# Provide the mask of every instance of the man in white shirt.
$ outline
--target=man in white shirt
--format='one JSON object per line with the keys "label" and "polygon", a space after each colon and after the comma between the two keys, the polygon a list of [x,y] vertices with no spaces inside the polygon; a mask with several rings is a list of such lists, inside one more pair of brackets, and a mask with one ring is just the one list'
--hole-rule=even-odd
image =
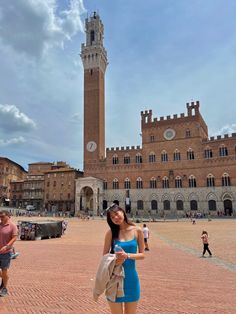
{"label": "man in white shirt", "polygon": [[149,240],[149,229],[146,224],[143,224],[143,231],[144,239],[145,247],[145,251],[149,251],[148,238]]}

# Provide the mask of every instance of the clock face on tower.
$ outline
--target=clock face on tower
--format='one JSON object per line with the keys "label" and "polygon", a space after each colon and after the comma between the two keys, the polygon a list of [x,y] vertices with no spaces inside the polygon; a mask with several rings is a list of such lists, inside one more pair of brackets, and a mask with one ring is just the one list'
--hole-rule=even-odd
{"label": "clock face on tower", "polygon": [[175,136],[175,130],[174,130],[170,128],[169,128],[165,130],[164,134],[164,138],[167,140],[172,140]]}
{"label": "clock face on tower", "polygon": [[97,146],[96,142],[92,141],[89,141],[86,146],[87,150],[87,151],[92,152],[94,152],[96,150]]}

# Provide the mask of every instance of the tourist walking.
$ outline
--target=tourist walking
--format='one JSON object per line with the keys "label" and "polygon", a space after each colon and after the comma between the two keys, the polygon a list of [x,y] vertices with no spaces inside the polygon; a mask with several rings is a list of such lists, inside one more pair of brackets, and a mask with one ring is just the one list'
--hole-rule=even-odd
{"label": "tourist walking", "polygon": [[115,265],[122,265],[124,270],[124,280],[123,285],[124,297],[117,297],[113,302],[107,298],[108,303],[112,314],[135,314],[137,309],[137,304],[140,297],[140,285],[138,275],[136,269],[136,260],[140,260],[144,259],[144,239],[142,230],[133,223],[129,221],[124,210],[116,204],[112,204],[107,210],[107,222],[110,228],[107,232],[105,236],[103,255],[111,253],[110,255],[115,253],[116,257]]}
{"label": "tourist walking", "polygon": [[146,224],[143,224],[143,233],[144,237],[145,251],[149,251],[148,239],[149,239],[150,234],[149,229]]}
{"label": "tourist walking", "polygon": [[0,265],[1,273],[0,271],[0,276],[2,279],[0,287],[0,296],[3,297],[8,294],[7,286],[9,277],[8,274],[8,270],[10,265],[11,257],[11,250],[15,241],[16,241],[18,234],[17,226],[13,223],[10,220],[10,215],[9,211],[5,210],[1,210],[0,213]]}
{"label": "tourist walking", "polygon": [[205,257],[206,250],[208,253],[210,258],[211,256],[212,258],[212,254],[209,248],[208,235],[207,231],[204,231],[203,229],[201,237],[203,245],[203,250],[202,257]]}

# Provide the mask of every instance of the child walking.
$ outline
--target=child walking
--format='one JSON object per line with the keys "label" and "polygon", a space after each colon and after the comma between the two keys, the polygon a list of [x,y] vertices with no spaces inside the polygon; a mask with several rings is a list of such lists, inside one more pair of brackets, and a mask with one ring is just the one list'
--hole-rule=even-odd
{"label": "child walking", "polygon": [[203,244],[203,250],[202,257],[205,257],[206,250],[209,254],[209,257],[212,257],[212,254],[209,248],[208,238],[208,234],[206,230],[205,232],[203,229],[201,237]]}

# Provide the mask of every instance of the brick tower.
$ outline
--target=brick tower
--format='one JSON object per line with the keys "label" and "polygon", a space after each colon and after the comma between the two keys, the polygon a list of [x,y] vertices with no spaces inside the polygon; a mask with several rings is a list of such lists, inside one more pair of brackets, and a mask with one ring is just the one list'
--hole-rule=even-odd
{"label": "brick tower", "polygon": [[81,53],[81,57],[84,69],[84,167],[85,175],[89,168],[89,164],[97,163],[105,158],[105,73],[108,62],[107,61],[107,54],[103,44],[103,37],[104,27],[99,15],[95,12],[89,19],[87,18],[85,23],[86,39],[86,44],[82,44]]}

